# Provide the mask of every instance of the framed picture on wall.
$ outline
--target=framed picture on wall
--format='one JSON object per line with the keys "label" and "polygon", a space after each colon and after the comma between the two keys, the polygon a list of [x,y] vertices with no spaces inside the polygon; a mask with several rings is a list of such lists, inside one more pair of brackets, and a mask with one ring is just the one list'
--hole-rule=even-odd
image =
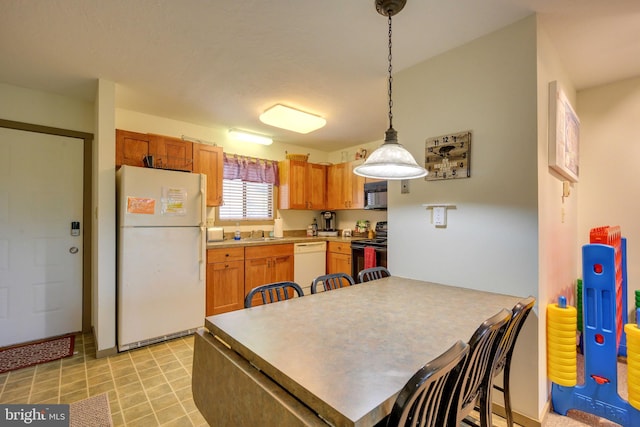
{"label": "framed picture on wall", "polygon": [[566,96],[556,80],[549,83],[549,166],[563,177],[572,182],[578,182],[579,172],[579,132],[580,124],[579,119]]}

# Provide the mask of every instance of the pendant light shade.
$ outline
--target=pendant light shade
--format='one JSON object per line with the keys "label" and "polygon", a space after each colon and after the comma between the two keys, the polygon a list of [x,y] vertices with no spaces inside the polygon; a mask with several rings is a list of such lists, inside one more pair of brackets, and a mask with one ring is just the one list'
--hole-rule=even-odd
{"label": "pendant light shade", "polygon": [[354,168],[354,173],[364,177],[388,180],[414,179],[426,176],[428,171],[418,164],[409,151],[398,143],[397,134],[392,124],[392,80],[392,71],[391,38],[392,32],[391,17],[397,13],[404,7],[406,0],[375,0],[376,10],[382,15],[388,17],[389,33],[389,65],[388,69],[389,127],[385,134],[384,144],[373,152],[362,165]]}
{"label": "pendant light shade", "polygon": [[363,164],[354,169],[355,174],[365,177],[389,180],[411,179],[423,177],[428,173],[423,167],[419,166],[411,154],[402,145],[397,142],[397,133],[392,127],[387,131],[384,144],[374,151]]}

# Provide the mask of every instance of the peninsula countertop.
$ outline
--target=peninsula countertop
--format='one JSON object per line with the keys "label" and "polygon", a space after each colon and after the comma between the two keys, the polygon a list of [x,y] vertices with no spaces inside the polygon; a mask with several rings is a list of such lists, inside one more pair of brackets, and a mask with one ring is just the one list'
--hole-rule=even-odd
{"label": "peninsula countertop", "polygon": [[204,326],[215,336],[323,419],[336,426],[371,426],[388,414],[400,389],[419,368],[442,353],[458,340],[467,341],[483,321],[505,308],[510,310],[521,298],[391,276],[380,280],[248,309],[207,317]]}

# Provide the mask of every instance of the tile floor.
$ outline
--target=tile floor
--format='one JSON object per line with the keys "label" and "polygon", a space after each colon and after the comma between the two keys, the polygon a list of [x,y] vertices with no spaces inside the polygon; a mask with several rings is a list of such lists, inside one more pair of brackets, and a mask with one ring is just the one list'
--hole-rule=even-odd
{"label": "tile floor", "polygon": [[[195,406],[191,390],[191,378],[193,351],[193,335],[100,359],[95,359],[95,345],[91,334],[80,334],[76,336],[74,357],[0,374],[0,403],[70,403],[102,393],[108,393],[114,426],[140,427],[157,426],[204,426],[208,425]],[[550,413],[545,426],[564,426],[581,427],[589,425],[570,418]],[[506,426],[505,420],[494,415],[494,425],[498,427]]]}
{"label": "tile floor", "polygon": [[193,351],[193,335],[104,358],[96,359],[94,342],[91,334],[78,334],[75,343],[75,354],[71,357],[48,363],[0,374],[0,403],[71,403],[92,396],[108,392],[114,426],[204,426],[208,425],[195,406],[191,390],[191,378]]}

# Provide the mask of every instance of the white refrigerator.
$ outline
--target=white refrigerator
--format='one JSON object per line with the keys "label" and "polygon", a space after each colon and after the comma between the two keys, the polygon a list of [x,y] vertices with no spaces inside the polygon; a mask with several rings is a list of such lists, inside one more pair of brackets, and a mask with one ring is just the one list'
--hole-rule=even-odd
{"label": "white refrigerator", "polygon": [[205,311],[206,249],[205,245],[206,191],[206,176],[201,174],[128,166],[122,166],[117,173],[118,230],[117,243],[117,334],[118,350],[122,351],[189,334],[204,324]]}

